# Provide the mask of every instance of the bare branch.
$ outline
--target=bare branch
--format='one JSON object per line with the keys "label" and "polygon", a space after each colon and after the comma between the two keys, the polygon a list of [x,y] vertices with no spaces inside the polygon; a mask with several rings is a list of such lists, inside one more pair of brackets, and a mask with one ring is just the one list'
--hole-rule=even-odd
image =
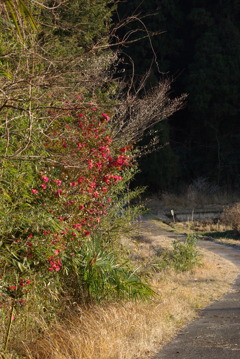
{"label": "bare branch", "polygon": [[114,132],[115,138],[123,138],[129,142],[140,141],[143,137],[146,131],[158,123],[170,117],[174,113],[183,107],[187,96],[185,94],[179,97],[172,99],[170,97],[171,82],[169,80],[165,80],[159,83],[160,84],[140,97],[140,91],[142,91],[147,78],[147,74],[141,82],[134,94],[129,94],[124,98],[120,102],[116,113],[114,125]]}

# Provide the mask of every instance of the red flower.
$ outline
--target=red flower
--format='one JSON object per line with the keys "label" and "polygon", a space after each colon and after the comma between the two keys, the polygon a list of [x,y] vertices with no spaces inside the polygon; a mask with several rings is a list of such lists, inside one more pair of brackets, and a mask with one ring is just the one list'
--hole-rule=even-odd
{"label": "red flower", "polygon": [[54,182],[59,186],[63,185],[62,184],[62,181],[58,179],[54,180]]}
{"label": "red flower", "polygon": [[96,161],[95,166],[101,169],[103,166],[102,167],[102,162],[100,161],[101,162],[97,162]]}
{"label": "red flower", "polygon": [[91,182],[89,185],[89,187],[95,189],[96,187],[96,183],[95,182]]}
{"label": "red flower", "polygon": [[99,197],[99,192],[97,191],[96,190],[93,194],[94,197],[97,198]]}
{"label": "red flower", "polygon": [[59,271],[61,268],[62,264],[60,259],[55,259],[54,257],[50,257],[49,259],[48,257],[48,262],[49,262],[51,266],[47,269],[50,271]]}
{"label": "red flower", "polygon": [[14,284],[13,286],[9,286],[8,289],[13,290],[17,290],[17,288]]}
{"label": "red flower", "polygon": [[31,284],[31,280],[27,279],[21,279],[19,283],[20,286],[25,287],[23,286],[27,285]]}
{"label": "red flower", "polygon": [[78,182],[80,185],[82,183],[85,178],[86,177],[79,177]]}
{"label": "red flower", "polygon": [[87,160],[89,170],[90,169],[93,167],[93,161],[91,160]]}
{"label": "red flower", "polygon": [[72,187],[76,187],[78,183],[76,182],[71,182],[70,185]]}
{"label": "red flower", "polygon": [[77,223],[78,224],[73,224],[72,227],[74,229],[79,229],[83,226],[81,224]]}
{"label": "red flower", "polygon": [[105,140],[107,144],[111,144],[112,142],[112,137],[111,139],[108,135],[106,138],[105,136]]}
{"label": "red flower", "polygon": [[107,114],[103,113],[102,114],[101,120],[106,120],[107,122],[111,119],[110,118]]}
{"label": "red flower", "polygon": [[111,183],[110,178],[112,177],[105,175],[103,179],[103,180],[106,184],[110,184]]}
{"label": "red flower", "polygon": [[63,191],[60,189],[58,189],[55,194],[55,197],[60,197],[61,194],[62,196]]}
{"label": "red flower", "polygon": [[31,189],[31,191],[33,194],[37,194],[38,192],[39,191],[35,189]]}
{"label": "red flower", "polygon": [[42,179],[46,184],[49,180],[50,179],[46,176],[42,176]]}
{"label": "red flower", "polygon": [[113,176],[114,182],[116,182],[123,179],[121,176]]}

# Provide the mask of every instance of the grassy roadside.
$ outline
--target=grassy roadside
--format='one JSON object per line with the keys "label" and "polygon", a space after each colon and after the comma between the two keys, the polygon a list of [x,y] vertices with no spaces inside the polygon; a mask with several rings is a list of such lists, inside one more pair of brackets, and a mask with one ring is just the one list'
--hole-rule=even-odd
{"label": "grassy roadside", "polygon": [[133,241],[126,238],[123,243],[131,258],[143,271],[151,269],[149,278],[157,294],[154,298],[147,302],[118,302],[101,305],[95,305],[85,308],[78,308],[73,312],[69,313],[68,318],[64,323],[59,322],[50,328],[42,323],[43,334],[41,339],[34,341],[25,341],[24,346],[28,348],[26,358],[32,359],[123,359],[150,358],[164,344],[169,341],[180,328],[195,317],[200,309],[222,296],[230,287],[237,273],[237,268],[232,264],[216,255],[204,250],[203,254],[202,265],[190,271],[182,273],[176,273],[173,269],[155,270],[154,265],[160,252],[166,248],[171,248],[174,238],[170,239],[162,235],[158,235],[155,224],[151,221],[145,229],[143,228]]}
{"label": "grassy roadside", "polygon": [[[235,247],[240,248],[240,236],[238,228],[240,216],[239,195],[238,193],[225,193],[220,192],[212,195],[208,194],[207,195],[199,189],[192,192],[193,188],[190,186],[186,191],[177,195],[175,194],[167,193],[163,194],[161,200],[155,196],[146,200],[146,204],[150,211],[149,218],[155,219],[158,226],[169,231],[181,233],[194,233],[203,238],[201,239],[207,238],[217,243],[229,245]],[[181,213],[183,211],[192,212],[194,208],[206,209],[208,211],[218,211],[222,212],[220,219],[216,221],[209,219],[199,221],[173,222],[165,223],[166,218],[164,213],[169,212],[170,214],[171,208]]]}
{"label": "grassy roadside", "polygon": [[240,236],[238,232],[234,230],[229,226],[218,222],[214,223],[211,221],[200,221],[177,223],[166,224],[160,221],[156,221],[161,228],[174,232],[181,233],[193,233],[197,235],[201,238],[211,240],[217,243],[228,245],[238,248],[240,248]]}

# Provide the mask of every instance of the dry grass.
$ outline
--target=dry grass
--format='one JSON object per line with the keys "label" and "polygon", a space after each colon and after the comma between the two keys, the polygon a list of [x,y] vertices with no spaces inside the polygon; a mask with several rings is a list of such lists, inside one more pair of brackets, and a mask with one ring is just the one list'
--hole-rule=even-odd
{"label": "dry grass", "polygon": [[214,205],[224,206],[230,203],[233,203],[238,198],[236,194],[232,194],[220,192],[210,194],[199,191],[194,189],[189,186],[183,193],[177,194],[168,193],[164,193],[161,198],[161,205],[166,208],[173,207],[171,206],[178,207],[196,208],[198,207],[202,208],[206,208],[210,207]]}
{"label": "dry grass", "polygon": [[214,239],[214,242],[227,245],[240,249],[240,241],[238,240],[231,239],[227,238],[217,238],[219,239]]}
{"label": "dry grass", "polygon": [[240,232],[240,202],[236,202],[233,206],[230,206],[224,210],[223,217],[223,222],[227,225],[228,225],[234,230],[238,232]]}
{"label": "dry grass", "polygon": [[171,208],[175,208],[180,211],[187,207],[189,211],[196,205],[194,202],[189,203],[188,196],[185,198],[181,195],[167,194],[163,195],[161,200],[155,196],[155,197],[148,199],[146,203],[153,213],[155,213],[155,218],[157,218],[157,222],[160,227],[169,231],[181,233],[196,233],[202,235],[202,238],[207,237],[217,243],[230,245],[237,248],[240,248],[240,234],[239,230],[240,222],[240,206],[239,202],[229,206],[226,205],[227,201],[234,202],[238,198],[236,193],[229,195],[224,193],[219,198],[215,194],[215,199],[211,202],[216,204],[210,204],[202,200],[197,203],[199,206],[203,203],[201,209],[205,209],[209,211],[216,210],[223,211],[223,214],[217,222],[210,219],[207,219],[199,221],[173,222],[168,221],[168,224],[164,223],[167,219],[164,213]]}
{"label": "dry grass", "polygon": [[157,195],[153,195],[145,199],[145,204],[147,208],[149,208],[151,212],[164,217],[164,213],[169,213],[172,209],[176,212],[180,211],[179,212],[187,210],[190,213],[196,209],[200,209],[210,211],[224,211],[229,209],[229,212],[238,212],[239,210],[236,203],[239,201],[239,193],[235,192],[228,192],[212,186],[205,181],[197,181],[192,184],[188,186],[177,193],[171,193],[167,192]]}
{"label": "dry grass", "polygon": [[160,223],[161,227],[167,228],[168,227],[177,232],[182,233],[198,233],[203,239],[206,237],[217,243],[229,245],[240,249],[240,237],[239,232],[234,231],[230,225],[219,222],[215,223],[210,220],[208,221],[199,221],[180,223],[171,223],[171,225],[162,224]]}
{"label": "dry grass", "polygon": [[[95,305],[88,308],[81,308],[68,316],[68,320],[63,324],[59,323],[52,328],[45,327],[43,338],[34,343],[28,343],[28,359],[134,359],[151,357],[160,347],[171,339],[178,329],[194,318],[197,314],[198,310],[224,294],[230,287],[237,273],[237,269],[234,265],[214,254],[204,251],[204,258],[203,265],[188,273],[177,274],[173,271],[157,272],[152,275],[152,282],[158,295],[149,302],[137,302],[115,303],[103,305]],[[129,242],[129,249],[136,261],[148,261],[149,255],[153,256],[157,247],[171,246],[171,239],[160,236],[149,227],[145,233],[133,243]]]}

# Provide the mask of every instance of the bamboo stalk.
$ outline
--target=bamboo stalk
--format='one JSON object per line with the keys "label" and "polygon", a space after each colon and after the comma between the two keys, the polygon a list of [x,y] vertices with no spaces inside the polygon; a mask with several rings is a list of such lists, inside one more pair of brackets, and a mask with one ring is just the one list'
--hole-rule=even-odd
{"label": "bamboo stalk", "polygon": [[3,351],[6,352],[7,349],[10,336],[13,319],[13,315],[15,306],[15,300],[13,300],[10,312],[8,326],[6,336],[5,338]]}

